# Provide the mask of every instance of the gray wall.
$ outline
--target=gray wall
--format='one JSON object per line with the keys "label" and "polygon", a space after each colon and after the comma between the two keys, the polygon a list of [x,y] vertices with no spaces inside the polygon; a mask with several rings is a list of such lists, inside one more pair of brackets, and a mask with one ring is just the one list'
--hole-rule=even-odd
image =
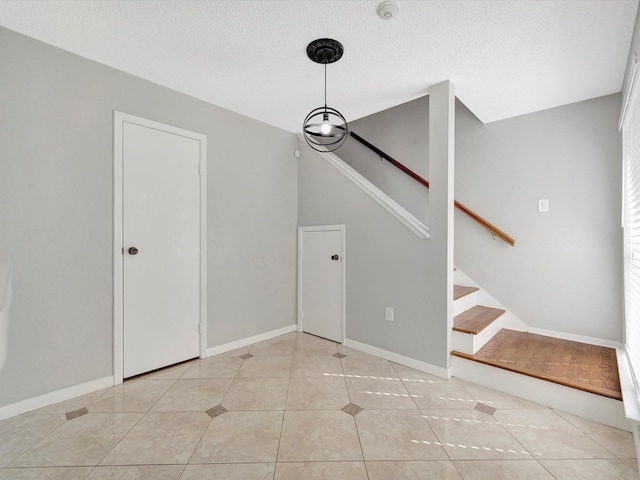
{"label": "gray wall", "polygon": [[[429,136],[429,95],[350,123],[350,129],[427,180],[429,176],[428,140]],[[362,173],[372,182],[424,223],[429,225],[429,191],[388,162],[380,160],[374,152],[350,137],[336,153],[356,170]]]}
{"label": "gray wall", "polygon": [[293,324],[296,320],[296,265],[297,163],[292,155],[297,143],[294,135],[0,28],[0,248],[12,256],[14,264],[14,291],[7,363],[0,373],[0,406],[112,374],[112,269],[113,109],[208,135],[208,342],[210,347]]}
{"label": "gray wall", "polygon": [[[621,95],[616,94],[502,121],[483,125],[468,112],[458,115],[456,196],[458,200],[481,214],[516,240],[516,247],[510,247],[491,236],[461,214],[456,217],[456,262],[463,272],[475,280],[530,327],[556,331],[615,341],[622,341],[622,278],[621,181],[621,138],[617,130]],[[550,213],[537,213],[537,199],[549,198]]]}
{"label": "gray wall", "polygon": [[[621,95],[612,95],[584,102],[484,125],[458,101],[456,111],[455,198],[516,239],[516,247],[510,247],[499,240],[494,241],[488,232],[459,212],[455,213],[455,264],[530,327],[617,341],[622,340],[622,239],[620,225],[621,172],[621,143],[617,128]],[[415,163],[428,149],[428,138],[422,127],[429,101],[426,97],[351,123],[352,129],[389,154],[424,176],[425,168]],[[415,191],[420,186],[401,172],[391,172],[393,168],[350,139],[340,153],[341,157],[418,217],[424,216],[424,202],[429,194]],[[549,198],[551,212],[539,215],[536,210],[538,198]]]}
{"label": "gray wall", "polygon": [[[346,225],[346,338],[445,368],[447,367],[447,336],[446,319],[443,315],[443,300],[433,293],[442,290],[440,280],[429,273],[442,262],[443,250],[430,248],[431,240],[418,238],[378,204],[322,159],[301,141],[301,157],[299,161],[299,226],[342,224]],[[392,324],[384,319],[386,306],[394,308],[395,320]],[[343,154],[342,148],[335,153]]]}

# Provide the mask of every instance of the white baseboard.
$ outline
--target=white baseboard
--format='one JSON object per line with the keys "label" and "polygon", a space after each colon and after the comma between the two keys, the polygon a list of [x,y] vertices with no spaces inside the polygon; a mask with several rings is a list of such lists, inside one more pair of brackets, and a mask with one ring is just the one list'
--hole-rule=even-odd
{"label": "white baseboard", "polygon": [[613,399],[538,379],[458,357],[452,355],[451,360],[453,376],[471,382],[531,401],[546,406],[627,431],[631,431],[633,424],[626,419],[624,409],[623,402]]}
{"label": "white baseboard", "polygon": [[442,378],[450,378],[450,374],[448,369],[440,367],[408,357],[376,347],[361,343],[354,340],[345,339],[345,346],[359,350],[411,368]]}
{"label": "white baseboard", "polygon": [[503,316],[503,328],[518,331],[525,332],[567,340],[588,344],[616,349],[624,348],[621,342],[569,333],[532,327],[527,325],[517,317],[507,308],[486,292],[480,285],[457,268],[454,272],[454,280],[456,284],[478,287],[477,298],[478,304],[506,310]]}
{"label": "white baseboard", "polygon": [[221,345],[209,348],[207,351],[208,356],[211,356],[226,352],[247,346],[255,343],[273,338],[282,335],[293,332],[297,330],[297,324],[293,324],[285,327],[260,334],[231,342]]}
{"label": "white baseboard", "polygon": [[72,398],[90,393],[106,388],[114,386],[114,380],[113,376],[109,376],[76,385],[28,399],[12,404],[0,407],[0,420],[4,419],[61,402]]}
{"label": "white baseboard", "polygon": [[[41,408],[79,396],[114,386],[114,376],[109,376],[73,386],[24,400],[5,406],[0,406],[0,420],[8,418]],[[297,324],[288,326],[222,345],[210,348],[206,351],[209,356],[219,354],[258,342],[289,333],[297,330]]]}
{"label": "white baseboard", "polygon": [[531,333],[546,336],[567,340],[588,344],[605,347],[616,349],[620,349],[624,346],[619,342],[597,338],[556,331],[529,327],[524,331]]}

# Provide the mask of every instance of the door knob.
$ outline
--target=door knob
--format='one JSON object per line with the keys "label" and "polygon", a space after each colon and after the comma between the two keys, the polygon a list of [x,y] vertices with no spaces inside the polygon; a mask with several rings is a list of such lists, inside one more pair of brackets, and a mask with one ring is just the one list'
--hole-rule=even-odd
{"label": "door knob", "polygon": [[131,255],[136,255],[138,253],[138,249],[135,247],[131,247],[128,249],[128,253]]}
{"label": "door knob", "polygon": [[335,254],[331,256],[331,259],[335,261],[339,260],[339,255]]}

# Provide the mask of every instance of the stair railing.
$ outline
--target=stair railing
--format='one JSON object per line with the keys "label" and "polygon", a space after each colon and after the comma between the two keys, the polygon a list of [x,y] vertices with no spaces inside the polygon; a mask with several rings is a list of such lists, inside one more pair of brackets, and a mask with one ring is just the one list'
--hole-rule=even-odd
{"label": "stair railing", "polygon": [[[356,140],[377,154],[382,159],[386,160],[425,187],[429,189],[429,182],[425,179],[402,164],[351,130],[350,135]],[[454,207],[468,216],[486,229],[493,235],[495,240],[496,236],[511,246],[515,246],[515,240],[474,212],[459,202],[454,199]]]}

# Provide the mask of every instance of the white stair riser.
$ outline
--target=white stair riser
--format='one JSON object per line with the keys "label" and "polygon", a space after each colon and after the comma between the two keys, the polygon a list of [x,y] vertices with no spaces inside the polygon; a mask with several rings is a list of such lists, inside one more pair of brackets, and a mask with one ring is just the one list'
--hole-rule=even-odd
{"label": "white stair riser", "polygon": [[466,333],[460,332],[453,330],[451,339],[452,345],[452,350],[472,355],[473,347],[473,339],[474,335]]}
{"label": "white stair riser", "polygon": [[502,321],[502,317],[499,317],[477,335],[455,331],[453,331],[452,338],[452,349],[466,354],[473,355],[476,353],[485,345],[503,328]]}
{"label": "white stair riser", "polygon": [[477,335],[473,335],[474,339],[473,346],[474,350],[473,350],[472,354],[476,353],[494,337],[502,328],[502,317],[499,317],[495,320]]}
{"label": "white stair riser", "polygon": [[453,317],[477,305],[477,291],[467,295],[454,301],[453,308]]}

